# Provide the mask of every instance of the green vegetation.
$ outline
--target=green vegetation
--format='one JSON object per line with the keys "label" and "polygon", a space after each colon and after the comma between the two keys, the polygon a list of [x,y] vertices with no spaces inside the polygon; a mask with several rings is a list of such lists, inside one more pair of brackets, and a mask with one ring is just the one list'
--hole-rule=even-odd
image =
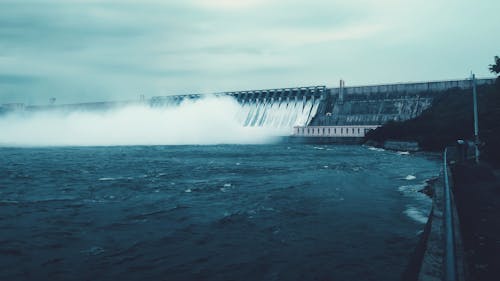
{"label": "green vegetation", "polygon": [[497,56],[494,57],[495,63],[490,65],[489,66],[489,70],[493,73],[498,74],[496,75],[500,74],[500,58]]}
{"label": "green vegetation", "polygon": [[[417,118],[402,122],[390,122],[379,128],[368,133],[364,140],[382,143],[387,140],[417,141],[424,150],[436,151],[441,150],[446,146],[454,143],[459,139],[473,139],[473,106],[471,90],[462,90],[457,88],[446,91],[436,98],[430,108],[425,111]],[[496,165],[500,165],[500,87],[499,78],[495,85],[481,86],[477,88],[478,96],[479,130],[481,145],[482,158]],[[495,57],[496,65],[490,65],[490,71],[500,73],[500,59]]]}

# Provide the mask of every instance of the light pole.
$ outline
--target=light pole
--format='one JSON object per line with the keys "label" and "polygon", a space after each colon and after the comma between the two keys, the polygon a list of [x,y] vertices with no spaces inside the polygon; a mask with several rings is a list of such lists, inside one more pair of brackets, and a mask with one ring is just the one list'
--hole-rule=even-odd
{"label": "light pole", "polygon": [[476,163],[479,163],[479,148],[478,150],[479,142],[479,138],[478,117],[478,113],[477,96],[476,85],[475,74],[472,74],[472,84],[473,96],[474,116],[474,132],[475,152],[475,159]]}

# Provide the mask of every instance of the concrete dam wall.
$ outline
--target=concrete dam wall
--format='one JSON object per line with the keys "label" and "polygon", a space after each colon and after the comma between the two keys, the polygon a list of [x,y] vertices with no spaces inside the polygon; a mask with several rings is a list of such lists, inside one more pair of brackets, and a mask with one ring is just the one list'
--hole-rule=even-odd
{"label": "concrete dam wall", "polygon": [[407,120],[415,117],[419,115],[430,106],[437,93],[429,92],[411,93],[388,92],[373,94],[369,93],[363,94],[348,94],[344,96],[343,100],[340,100],[338,95],[334,95],[324,100],[320,109],[310,125],[321,126],[361,125],[381,125],[391,120],[398,121]]}
{"label": "concrete dam wall", "polygon": [[[402,121],[417,117],[426,109],[431,105],[432,101],[444,91],[455,88],[466,89],[470,89],[472,85],[470,80],[450,80],[448,81],[422,82],[420,83],[407,83],[352,87],[345,87],[331,88],[327,91],[329,95],[325,96],[315,117],[309,125],[318,126],[372,125],[381,125],[389,121]],[[495,79],[477,79],[477,85],[493,84]]]}

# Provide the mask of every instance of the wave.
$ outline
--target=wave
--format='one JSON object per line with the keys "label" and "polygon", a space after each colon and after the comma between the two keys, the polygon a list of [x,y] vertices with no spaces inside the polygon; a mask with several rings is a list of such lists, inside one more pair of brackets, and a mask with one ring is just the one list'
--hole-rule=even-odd
{"label": "wave", "polygon": [[405,178],[405,180],[415,180],[416,178],[416,176],[412,175],[407,175]]}
{"label": "wave", "polygon": [[111,181],[116,180],[116,178],[108,177],[104,177],[102,178],[97,179],[100,181]]}
{"label": "wave", "polygon": [[423,212],[412,206],[408,206],[408,207],[404,212],[408,217],[415,221],[419,223],[425,224],[427,222],[428,218]]}
{"label": "wave", "polygon": [[421,191],[422,189],[426,187],[427,184],[426,183],[422,183],[422,184],[409,185],[405,185],[398,187],[398,190],[401,192],[409,192],[413,193]]}
{"label": "wave", "polygon": [[368,147],[369,150],[381,152],[386,150],[382,148],[372,147]]}

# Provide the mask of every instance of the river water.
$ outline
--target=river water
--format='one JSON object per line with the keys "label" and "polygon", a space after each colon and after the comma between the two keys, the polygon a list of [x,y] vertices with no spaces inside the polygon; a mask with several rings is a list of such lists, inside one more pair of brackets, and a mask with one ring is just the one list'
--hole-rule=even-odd
{"label": "river water", "polygon": [[400,154],[362,146],[281,145],[152,146],[12,148],[0,148],[0,280],[399,280],[422,230],[431,205],[431,200],[419,192],[425,180],[438,175],[440,162],[430,156]]}

